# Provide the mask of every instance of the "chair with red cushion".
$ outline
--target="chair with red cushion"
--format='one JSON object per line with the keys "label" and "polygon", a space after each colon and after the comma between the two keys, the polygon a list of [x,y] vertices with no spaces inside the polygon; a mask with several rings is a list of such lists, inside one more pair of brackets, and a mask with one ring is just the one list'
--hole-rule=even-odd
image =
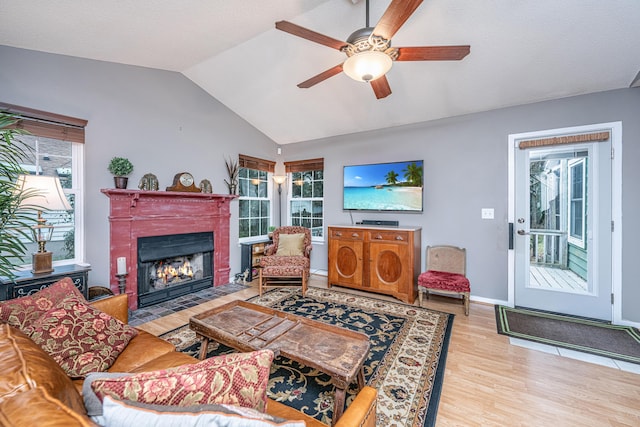
{"label": "chair with red cushion", "polygon": [[273,231],[273,243],[265,248],[265,255],[260,259],[259,282],[259,290],[260,296],[269,287],[292,286],[301,286],[304,297],[310,272],[311,233],[309,228],[298,226],[282,226]]}
{"label": "chair with red cushion", "polygon": [[456,295],[461,296],[464,306],[465,315],[469,315],[470,283],[466,276],[466,249],[454,246],[440,245],[440,246],[427,246],[426,263],[427,271],[420,274],[418,278],[419,303],[422,307],[423,297],[424,293],[429,299],[429,292],[434,292],[439,294]]}

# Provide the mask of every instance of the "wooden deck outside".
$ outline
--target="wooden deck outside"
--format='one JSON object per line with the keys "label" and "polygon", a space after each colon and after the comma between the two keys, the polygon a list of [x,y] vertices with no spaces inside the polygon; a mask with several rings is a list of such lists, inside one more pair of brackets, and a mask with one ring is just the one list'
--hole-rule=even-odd
{"label": "wooden deck outside", "polygon": [[530,286],[533,287],[549,289],[555,289],[565,291],[583,293],[588,291],[587,282],[571,270],[532,265],[530,267]]}

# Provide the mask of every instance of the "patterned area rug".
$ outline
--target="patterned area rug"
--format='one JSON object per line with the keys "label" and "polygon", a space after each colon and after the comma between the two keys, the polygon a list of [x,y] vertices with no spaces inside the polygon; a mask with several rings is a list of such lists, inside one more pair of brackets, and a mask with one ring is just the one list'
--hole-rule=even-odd
{"label": "patterned area rug", "polygon": [[495,310],[498,333],[509,336],[588,353],[633,363],[640,364],[640,331],[634,327],[613,325],[607,322],[524,308],[512,308],[496,305]]}
{"label": "patterned area rug", "polygon": [[[377,426],[434,426],[442,384],[448,344],[453,322],[453,315],[393,302],[389,302],[335,291],[310,288],[303,298],[297,289],[276,289],[248,301],[354,330],[367,334],[371,341],[370,354],[364,366],[366,383],[378,390]],[[327,375],[280,356],[274,363],[269,383],[269,397],[296,408],[330,425],[333,405],[333,388]],[[192,330],[185,326],[161,336],[177,346],[179,350],[197,357],[200,347]],[[234,351],[229,348],[211,343],[208,356]],[[347,407],[356,393],[354,383],[347,393]]]}

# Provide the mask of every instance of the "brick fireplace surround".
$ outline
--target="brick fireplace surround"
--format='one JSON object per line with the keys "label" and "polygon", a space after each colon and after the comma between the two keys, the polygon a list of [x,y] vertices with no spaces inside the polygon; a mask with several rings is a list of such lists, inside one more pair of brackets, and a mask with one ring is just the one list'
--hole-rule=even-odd
{"label": "brick fireplace surround", "polygon": [[126,292],[129,296],[129,309],[136,310],[138,305],[137,266],[137,240],[141,237],[212,231],[214,235],[213,280],[215,286],[228,283],[230,275],[229,251],[230,247],[230,202],[238,196],[201,193],[172,192],[162,191],[145,191],[121,189],[104,189],[100,191],[110,198],[110,287],[115,294],[119,293],[116,275],[118,257],[126,257],[127,275]]}

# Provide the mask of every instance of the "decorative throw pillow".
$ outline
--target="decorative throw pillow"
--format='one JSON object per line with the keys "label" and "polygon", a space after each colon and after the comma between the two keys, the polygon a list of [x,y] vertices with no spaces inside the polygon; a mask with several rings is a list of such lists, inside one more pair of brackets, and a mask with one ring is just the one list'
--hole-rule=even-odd
{"label": "decorative throw pillow", "polygon": [[164,406],[147,404],[129,401],[117,401],[107,395],[104,400],[104,410],[103,425],[110,426],[144,426],[167,427],[210,426],[241,427],[303,427],[307,424],[303,421],[290,421],[259,412],[250,408],[245,408],[229,405],[202,405],[187,407]]}
{"label": "decorative throw pillow", "polygon": [[278,256],[302,256],[304,253],[304,240],[305,234],[301,233],[296,233],[294,234],[280,234],[279,237],[278,248],[276,254]]}
{"label": "decorative throw pillow", "polygon": [[110,367],[132,338],[137,335],[136,329],[125,324],[105,313],[87,304],[83,297],[72,293],[68,295],[56,305],[42,315],[32,326],[33,330],[29,337],[52,357],[70,377],[83,377],[90,372],[103,371]]}
{"label": "decorative throw pillow", "polygon": [[0,303],[0,321],[7,323],[12,326],[17,328],[30,335],[32,331],[32,324],[41,318],[43,314],[62,301],[62,299],[71,294],[75,295],[84,300],[84,298],[71,279],[67,277],[31,295],[10,300]]}
{"label": "decorative throw pillow", "polygon": [[[82,384],[82,396],[88,417],[93,417],[102,416],[103,412],[103,406],[102,402],[93,391],[92,386],[93,381],[100,379],[110,378],[118,378],[135,375],[131,373],[117,372],[94,372],[87,374]],[[105,424],[94,418],[94,421],[101,425]]]}
{"label": "decorative throw pillow", "polygon": [[229,354],[210,358],[196,364],[149,372],[144,372],[121,378],[109,378],[93,380],[91,387],[102,402],[107,395],[119,400],[128,400],[143,403],[180,406],[184,407],[205,404],[228,404],[252,408],[263,412],[266,405],[266,394],[270,369],[274,354],[271,350],[262,350],[253,352]]}

